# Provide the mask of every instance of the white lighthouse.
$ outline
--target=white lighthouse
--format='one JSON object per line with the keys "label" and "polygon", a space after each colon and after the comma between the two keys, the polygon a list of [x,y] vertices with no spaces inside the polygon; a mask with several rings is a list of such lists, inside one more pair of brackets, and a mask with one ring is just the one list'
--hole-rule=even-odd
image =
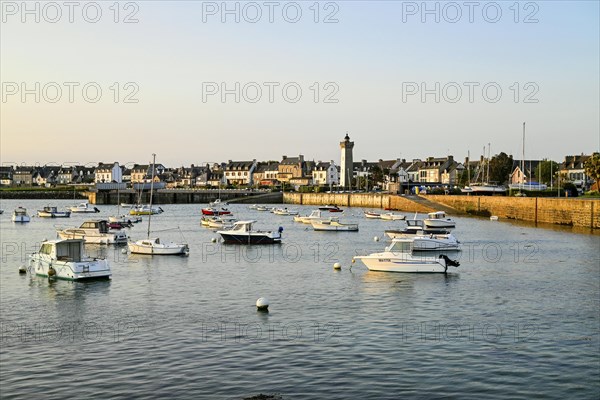
{"label": "white lighthouse", "polygon": [[341,153],[340,172],[340,186],[344,188],[347,187],[351,187],[352,183],[353,169],[353,152],[354,142],[351,142],[349,137],[347,133],[346,133],[344,141],[340,142]]}

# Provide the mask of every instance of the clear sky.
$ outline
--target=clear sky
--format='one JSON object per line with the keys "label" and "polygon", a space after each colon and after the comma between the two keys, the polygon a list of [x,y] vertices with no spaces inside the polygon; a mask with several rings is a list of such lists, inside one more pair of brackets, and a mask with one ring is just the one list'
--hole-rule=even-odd
{"label": "clear sky", "polygon": [[307,159],[340,161],[339,142],[347,132],[355,143],[354,158],[370,160],[452,155],[478,157],[490,142],[492,155],[501,151],[521,157],[522,123],[526,121],[526,158],[563,159],[564,155],[598,151],[600,144],[600,118],[599,1],[474,2],[424,2],[377,1],[295,2],[227,2],[230,14],[224,13],[223,2],[179,1],[140,1],[119,3],[118,13],[112,2],[76,2],[72,10],[58,2],[50,6],[43,2],[24,3],[3,1],[0,37],[0,72],[2,84],[0,156],[2,163],[89,163],[101,161],[148,162],[155,152],[159,163],[174,166],[211,161],[276,159],[303,154]]}

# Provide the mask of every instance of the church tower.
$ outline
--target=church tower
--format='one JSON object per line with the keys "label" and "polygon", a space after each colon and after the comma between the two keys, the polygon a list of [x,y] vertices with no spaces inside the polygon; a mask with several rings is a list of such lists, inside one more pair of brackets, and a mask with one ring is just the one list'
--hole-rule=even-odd
{"label": "church tower", "polygon": [[347,133],[346,133],[344,141],[340,142],[341,153],[340,174],[340,186],[343,188],[350,188],[352,184],[353,170],[353,152],[354,142],[351,142],[349,137]]}

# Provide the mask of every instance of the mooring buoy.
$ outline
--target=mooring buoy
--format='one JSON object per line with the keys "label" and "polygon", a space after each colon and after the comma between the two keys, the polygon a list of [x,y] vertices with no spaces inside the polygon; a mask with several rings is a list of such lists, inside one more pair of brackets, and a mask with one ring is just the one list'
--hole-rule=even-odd
{"label": "mooring buoy", "polygon": [[256,301],[256,306],[258,311],[268,311],[269,304],[269,300],[263,296]]}
{"label": "mooring buoy", "polygon": [[339,262],[335,262],[333,266],[334,270],[339,270],[343,267],[342,266]]}

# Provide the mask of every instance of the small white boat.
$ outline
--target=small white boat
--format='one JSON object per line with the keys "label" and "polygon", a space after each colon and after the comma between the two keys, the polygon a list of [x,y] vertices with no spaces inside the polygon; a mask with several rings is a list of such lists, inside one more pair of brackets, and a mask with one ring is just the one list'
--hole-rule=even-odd
{"label": "small white boat", "polygon": [[358,231],[358,224],[345,224],[340,222],[336,219],[331,219],[327,220],[320,220],[311,222],[312,226],[315,231]]}
{"label": "small white boat", "polygon": [[71,211],[58,211],[57,207],[51,206],[46,206],[42,210],[38,210],[37,215],[39,216],[37,217],[48,218],[69,218],[71,213]]}
{"label": "small white boat", "polygon": [[254,209],[257,211],[270,211],[271,209],[270,207],[262,206],[258,206]]}
{"label": "small white boat", "polygon": [[409,239],[395,239],[383,252],[370,254],[365,256],[354,256],[353,261],[358,260],[362,261],[369,270],[374,271],[416,273],[446,273],[448,266],[460,266],[459,262],[450,259],[445,255],[434,256],[418,255],[413,255],[413,242]]}
{"label": "small white boat", "polygon": [[80,239],[89,244],[102,244],[106,245],[113,244],[125,244],[127,241],[127,235],[121,231],[109,231],[107,220],[88,220],[81,224],[81,226],[77,228],[69,228],[56,231],[58,235],[61,239]]}
{"label": "small white boat", "polygon": [[369,212],[364,212],[365,217],[371,219],[381,219],[381,214],[379,213],[373,212],[367,211]]}
{"label": "small white boat", "polygon": [[323,219],[321,210],[313,210],[310,215],[306,216],[299,216],[301,215],[294,216],[294,220],[295,222],[299,222],[307,224],[309,224],[314,220],[321,220]]}
{"label": "small white boat", "polygon": [[380,219],[385,220],[404,220],[406,219],[405,215],[398,214],[391,212],[387,213],[384,213],[380,214]]}
{"label": "small white boat", "polygon": [[30,254],[29,269],[37,275],[76,281],[88,279],[108,279],[112,276],[108,260],[103,259],[84,257],[84,241],[80,239],[56,240],[42,242],[40,250],[36,253]]}
{"label": "small white boat", "polygon": [[134,206],[129,212],[130,215],[137,215],[135,216],[144,215],[148,215],[153,214],[151,215],[161,214],[164,210],[160,207],[152,207],[149,205],[140,205],[138,206]]}
{"label": "small white boat", "polygon": [[281,242],[281,235],[283,228],[279,227],[278,231],[267,231],[253,230],[253,224],[257,222],[253,220],[241,221],[235,222],[232,228],[228,230],[218,231],[226,244],[272,244]]}
{"label": "small white boat", "polygon": [[30,222],[30,217],[28,214],[26,209],[22,207],[17,207],[13,212],[12,218],[11,218],[13,222],[21,223],[25,223]]}
{"label": "small white boat", "polygon": [[440,235],[430,234],[428,235],[415,235],[412,237],[413,247],[413,251],[460,251],[460,245],[457,239],[451,234]]}
{"label": "small white boat", "polygon": [[428,213],[428,218],[424,219],[423,223],[426,228],[445,229],[450,229],[455,228],[455,221],[449,218],[447,218],[445,212],[441,211],[436,212]]}
{"label": "small white boat", "polygon": [[386,230],[385,234],[392,239],[401,238],[411,238],[417,235],[421,235],[421,236],[434,234],[435,235],[445,235],[450,233],[450,231],[443,229],[423,229],[419,227],[412,227],[410,226],[400,230]]}
{"label": "small white boat", "polygon": [[232,228],[234,223],[238,220],[237,219],[233,217],[228,215],[224,215],[224,216],[208,218],[207,221],[208,219],[206,226],[210,227],[211,228],[217,228],[221,229],[226,228]]}
{"label": "small white boat", "polygon": [[499,219],[499,217],[497,216],[490,216],[490,221],[498,221]]}
{"label": "small white boat", "polygon": [[73,213],[99,213],[100,211],[99,209],[95,207],[91,207],[88,202],[85,202],[81,203],[76,206],[69,207],[69,210]]}
{"label": "small white boat", "polygon": [[162,241],[158,238],[146,238],[148,239],[139,240],[128,244],[129,249],[132,254],[161,255],[185,255],[189,254],[189,248],[187,244],[183,244],[172,242],[166,242]]}
{"label": "small white boat", "polygon": [[293,216],[298,215],[298,211],[295,211],[289,210],[286,208],[284,208],[274,209],[273,213],[277,215],[289,216]]}
{"label": "small white boat", "polygon": [[110,223],[114,223],[127,224],[127,225],[140,222],[142,221],[142,217],[138,216],[123,215],[119,216],[112,216],[108,218],[108,219]]}

